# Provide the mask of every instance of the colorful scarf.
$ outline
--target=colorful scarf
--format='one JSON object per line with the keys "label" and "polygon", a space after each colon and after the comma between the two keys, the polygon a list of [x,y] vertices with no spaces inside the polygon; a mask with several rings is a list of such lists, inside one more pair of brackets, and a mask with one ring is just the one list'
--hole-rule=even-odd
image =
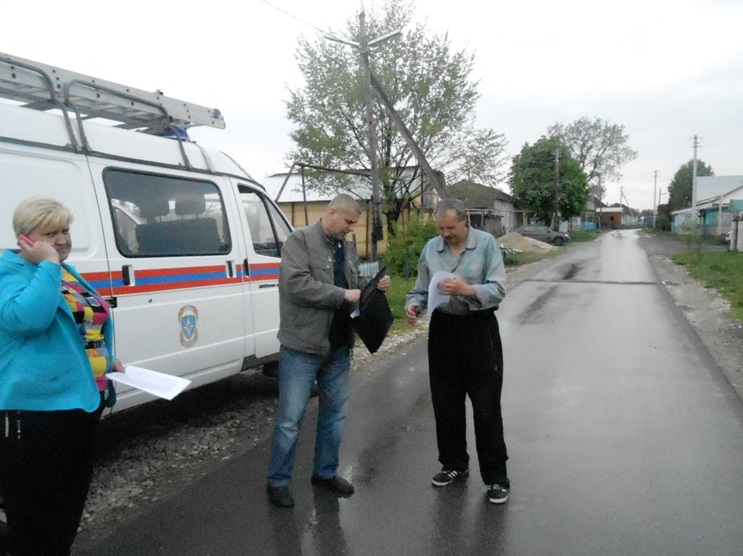
{"label": "colorful scarf", "polygon": [[110,315],[110,307],[99,295],[86,289],[71,273],[63,268],[63,279],[61,287],[61,291],[72,312],[79,329],[82,341],[84,345],[100,392],[106,392],[107,382],[105,375],[111,364],[111,357],[106,346],[102,332],[102,327]]}

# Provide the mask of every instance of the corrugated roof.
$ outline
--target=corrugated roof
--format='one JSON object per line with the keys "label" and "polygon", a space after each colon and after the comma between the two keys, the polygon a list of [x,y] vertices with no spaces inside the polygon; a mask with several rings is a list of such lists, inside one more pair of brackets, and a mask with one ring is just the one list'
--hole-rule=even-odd
{"label": "corrugated roof", "polygon": [[480,208],[485,209],[492,208],[497,200],[510,202],[514,202],[514,198],[510,195],[494,187],[481,184],[468,180],[462,180],[454,184],[447,186],[447,191],[450,196],[464,201],[466,208],[472,209],[476,209]]}
{"label": "corrugated roof", "polygon": [[336,189],[319,191],[315,189],[307,188],[304,195],[302,189],[302,177],[300,173],[293,173],[289,175],[286,173],[278,173],[264,178],[262,182],[270,198],[280,203],[303,202],[306,200],[308,202],[329,201],[335,197],[338,193],[348,193],[360,199],[371,199],[371,186],[361,178],[359,178],[359,186],[350,191],[346,189]]}

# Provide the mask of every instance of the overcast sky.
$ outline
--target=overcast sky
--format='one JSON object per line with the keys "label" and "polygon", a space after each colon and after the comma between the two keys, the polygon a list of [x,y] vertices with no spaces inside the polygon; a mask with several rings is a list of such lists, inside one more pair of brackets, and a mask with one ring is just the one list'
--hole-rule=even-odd
{"label": "overcast sky", "polygon": [[[658,190],[664,192],[677,169],[693,157],[693,135],[699,136],[699,158],[712,167],[716,175],[743,175],[743,0],[524,0],[496,3],[479,0],[417,0],[417,17],[427,19],[430,32],[448,32],[455,46],[476,53],[474,78],[480,82],[476,126],[492,128],[506,136],[508,153],[516,155],[525,142],[533,143],[556,121],[568,123],[584,116],[622,125],[639,157],[624,168],[621,182],[608,184],[606,203],[620,202],[620,187],[630,207],[652,209],[655,170]],[[69,2],[0,0],[0,51],[147,90],[159,89],[175,98],[220,108],[226,118],[227,130],[193,130],[192,138],[227,151],[257,178],[286,170],[284,157],[291,147],[284,103],[288,85],[295,87],[302,83],[294,58],[298,35],[319,39],[322,29],[341,35],[349,18],[355,18],[363,2],[356,0],[229,0],[194,1],[130,0],[123,2],[76,0]]]}

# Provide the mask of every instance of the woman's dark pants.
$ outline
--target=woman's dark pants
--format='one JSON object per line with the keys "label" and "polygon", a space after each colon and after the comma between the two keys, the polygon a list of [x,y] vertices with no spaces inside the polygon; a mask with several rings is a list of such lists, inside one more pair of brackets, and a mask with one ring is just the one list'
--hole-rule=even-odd
{"label": "woman's dark pants", "polygon": [[16,556],[68,556],[74,540],[84,508],[92,476],[94,457],[94,436],[100,412],[88,413],[82,410],[60,411],[2,411],[2,433],[0,437],[0,491],[5,499],[12,554]]}

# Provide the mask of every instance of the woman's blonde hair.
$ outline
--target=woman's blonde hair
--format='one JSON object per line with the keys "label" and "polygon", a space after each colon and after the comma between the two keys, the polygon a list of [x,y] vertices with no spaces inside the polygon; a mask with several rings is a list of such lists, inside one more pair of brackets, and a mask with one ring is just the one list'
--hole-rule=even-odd
{"label": "woman's blonde hair", "polygon": [[51,229],[61,229],[69,227],[73,219],[72,213],[64,206],[54,199],[43,197],[34,197],[23,200],[17,207],[14,212],[12,222],[15,235],[31,233],[35,228],[40,227]]}

